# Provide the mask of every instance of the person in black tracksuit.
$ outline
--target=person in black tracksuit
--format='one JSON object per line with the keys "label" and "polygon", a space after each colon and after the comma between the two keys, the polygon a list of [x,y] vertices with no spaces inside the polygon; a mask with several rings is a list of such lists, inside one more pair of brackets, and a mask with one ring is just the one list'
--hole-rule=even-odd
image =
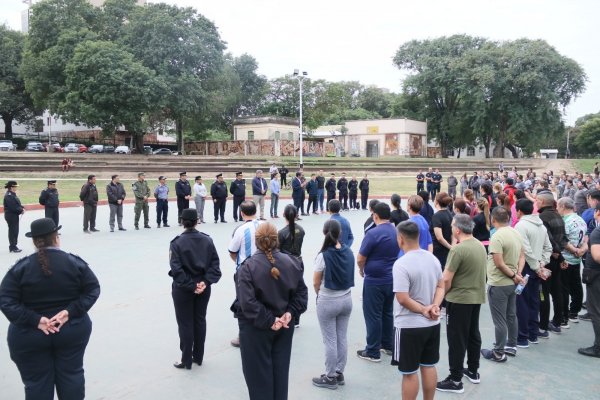
{"label": "person in black tracksuit", "polygon": [[349,194],[350,204],[350,209],[359,209],[360,207],[357,201],[358,190],[358,186],[359,182],[356,179],[356,177],[353,177],[348,183]]}
{"label": "person in black tracksuit", "polygon": [[365,174],[364,178],[360,181],[359,185],[359,189],[361,192],[361,209],[366,211],[367,207],[368,200],[369,194],[369,180],[367,179],[367,175]]}
{"label": "person in black tracksuit", "polygon": [[337,184],[337,188],[339,193],[339,198],[341,204],[342,202],[342,209],[344,210],[348,210],[348,182],[346,178],[345,173],[342,173],[342,177],[338,180]]}
{"label": "person in black tracksuit", "polygon": [[301,259],[280,252],[277,248],[277,231],[274,225],[266,222],[257,227],[256,234],[257,251],[242,264],[235,275],[237,300],[231,308],[237,318],[240,331],[240,347],[243,371],[249,394],[250,400],[285,400],[288,396],[289,367],[294,330],[293,319],[303,313],[307,308],[308,290],[303,279],[303,268]]}
{"label": "person in black tracksuit", "polygon": [[307,182],[306,189],[308,196],[308,202],[306,211],[309,215],[311,211],[311,204],[312,206],[312,210],[313,214],[317,214],[318,204],[318,183],[316,179],[316,174],[311,174],[311,180]]}
{"label": "person in black tracksuit", "polygon": [[211,287],[221,279],[220,262],[216,248],[211,238],[207,235],[197,230],[198,214],[195,209],[187,209],[182,212],[182,220],[185,231],[170,242],[170,268],[169,275],[173,278],[172,293],[180,340],[181,360],[173,365],[179,369],[191,369],[192,362],[202,366],[204,351],[204,347],[206,335],[206,313],[211,293]]}
{"label": "person in black tracksuit", "polygon": [[97,232],[96,225],[96,221],[98,197],[98,193],[96,185],[96,179],[95,175],[89,175],[86,184],[82,186],[80,193],[80,199],[83,203],[84,207],[84,212],[83,229],[84,233]]}
{"label": "person in black tracksuit", "polygon": [[53,219],[44,218],[33,221],[31,231],[25,235],[33,238],[37,252],[18,261],[6,274],[0,285],[0,308],[10,322],[7,337],[10,356],[18,367],[25,389],[25,400],[53,400],[55,391],[61,400],[82,400],[85,396],[85,382],[83,365],[84,353],[92,331],[92,325],[88,312],[100,295],[99,282],[87,263],[79,257],[60,250],[57,231],[61,228],[55,225]]}
{"label": "person in black tracksuit", "polygon": [[224,218],[227,199],[227,186],[223,179],[222,173],[215,176],[217,180],[211,185],[211,189],[210,193],[213,200],[214,212],[214,222],[217,223],[219,216],[222,223],[226,223],[227,222]]}
{"label": "person in black tracksuit", "polygon": [[45,206],[45,217],[50,218],[54,221],[57,226],[59,225],[59,196],[58,191],[56,188],[56,180],[48,180],[47,183],[47,188],[42,191],[39,197],[39,204]]}
{"label": "person in black tracksuit", "polygon": [[292,181],[292,193],[293,203],[302,216],[308,215],[304,213],[304,192],[306,185],[302,180],[302,172],[297,172],[295,177]]}
{"label": "person in black tracksuit", "polygon": [[289,172],[289,171],[283,164],[280,169],[279,167],[279,171],[281,182],[281,188],[282,190],[286,188],[287,184],[287,175]]}
{"label": "person in black tracksuit", "polygon": [[417,185],[417,189],[416,193],[420,193],[419,192],[424,190],[424,186],[425,176],[422,172],[422,170],[419,170],[419,172],[416,177]]}
{"label": "person in black tracksuit", "polygon": [[245,199],[246,194],[245,179],[243,179],[243,172],[237,172],[235,180],[231,182],[229,190],[233,197],[233,217],[235,221],[242,220],[241,214],[241,210],[239,207]]}
{"label": "person in black tracksuit", "polygon": [[25,211],[16,193],[16,189],[18,185],[16,181],[8,181],[4,188],[8,190],[7,191],[4,197],[3,205],[4,207],[4,217],[7,223],[8,227],[9,252],[20,253],[22,250],[17,247],[19,230],[19,221],[20,217]]}
{"label": "person in black tracksuit", "polygon": [[328,205],[330,201],[336,198],[336,184],[335,175],[336,174],[332,173],[330,179],[326,182],[325,187],[325,189],[327,193],[327,197],[326,210],[329,211],[329,209]]}
{"label": "person in black tracksuit", "polygon": [[189,208],[189,201],[192,197],[192,189],[190,184],[187,180],[187,176],[186,172],[180,172],[180,179],[176,182],[175,187],[177,200],[178,214],[178,222],[180,226],[182,225],[181,220],[181,214],[183,210]]}

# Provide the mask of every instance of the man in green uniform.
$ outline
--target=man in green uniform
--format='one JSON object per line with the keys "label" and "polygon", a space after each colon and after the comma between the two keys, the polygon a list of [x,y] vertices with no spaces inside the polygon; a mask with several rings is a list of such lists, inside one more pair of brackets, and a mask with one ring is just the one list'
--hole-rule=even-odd
{"label": "man in green uniform", "polygon": [[145,174],[142,172],[138,174],[138,180],[132,184],[132,188],[135,198],[135,205],[134,210],[135,214],[134,225],[136,230],[139,230],[139,224],[140,214],[143,210],[144,218],[144,228],[148,229],[152,228],[149,225],[149,210],[148,201],[150,194],[150,189],[145,179]]}

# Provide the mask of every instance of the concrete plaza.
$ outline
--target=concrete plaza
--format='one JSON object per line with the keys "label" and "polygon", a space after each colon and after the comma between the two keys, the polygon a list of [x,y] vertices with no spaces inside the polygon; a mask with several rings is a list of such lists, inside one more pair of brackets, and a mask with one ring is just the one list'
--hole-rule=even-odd
{"label": "concrete plaza", "polygon": [[[227,245],[236,224],[232,223],[232,205],[229,201],[226,213],[228,224],[207,223],[198,227],[213,238],[219,252],[223,277],[213,288],[207,319],[208,329],[204,364],[189,371],[175,369],[172,365],[180,356],[176,324],[170,291],[171,279],[167,274],[169,241],[182,231],[176,224],[176,204],[170,203],[170,228],[156,229],[154,205],[150,210],[152,229],[133,230],[133,205],[125,205],[125,232],[110,233],[108,227],[108,206],[98,208],[97,227],[101,232],[90,235],[82,234],[82,207],[61,209],[62,248],[85,259],[99,278],[102,290],[100,298],[90,313],[94,326],[85,359],[87,399],[121,399],[191,399],[226,400],[247,398],[239,351],[229,345],[229,340],[237,335],[237,323],[228,309],[234,296],[233,276],[234,266],[228,255]],[[571,328],[526,349],[519,349],[518,355],[503,365],[481,360],[481,384],[474,385],[464,379],[465,393],[461,395],[436,393],[437,398],[506,399],[557,399],[596,398],[600,392],[600,360],[577,355],[577,348],[591,345],[593,340],[591,322],[571,323]],[[356,286],[353,291],[354,308],[349,329],[349,355],[346,373],[346,385],[335,391],[313,387],[310,380],[324,371],[324,352],[315,309],[315,295],[312,289],[312,262],[322,243],[321,229],[327,215],[304,217],[300,223],[307,233],[304,244],[305,278],[310,293],[308,311],[302,316],[301,327],[295,333],[290,375],[289,399],[399,399],[401,395],[401,377],[396,369],[389,365],[390,357],[384,355],[380,364],[374,364],[357,358],[355,353],[365,345],[365,330],[360,297],[363,280],[356,273]],[[23,387],[16,367],[9,357],[6,342],[7,321],[2,315],[0,324],[0,398],[10,400],[23,398]],[[0,276],[22,255],[8,254],[6,223],[0,224]],[[343,213],[352,223],[355,239],[353,250],[357,253],[363,236],[362,225],[368,214],[365,210]],[[31,240],[24,237],[32,220],[43,216],[43,211],[30,211],[21,220],[20,246],[26,255],[34,251]],[[483,305],[480,324],[484,347],[490,347],[494,333],[488,306]],[[448,375],[445,328],[442,321],[441,359],[437,369],[439,380]],[[212,206],[207,204],[205,220],[212,221]],[[279,229],[285,224],[281,218],[274,221]],[[287,202],[281,201],[279,215]]]}

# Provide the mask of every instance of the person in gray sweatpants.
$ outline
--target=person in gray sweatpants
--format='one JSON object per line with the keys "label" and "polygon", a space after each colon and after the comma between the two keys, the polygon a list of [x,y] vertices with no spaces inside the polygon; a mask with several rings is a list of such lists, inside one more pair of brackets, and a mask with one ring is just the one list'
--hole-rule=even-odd
{"label": "person in gray sweatpants", "polygon": [[349,247],[342,245],[339,241],[341,226],[338,221],[331,219],[326,222],[323,229],[325,236],[323,247],[315,259],[314,288],[317,295],[317,314],[325,348],[325,374],[312,379],[314,386],[332,389],[345,384],[343,373],[346,365],[348,348],[347,343],[347,330],[352,308],[351,288],[354,284],[354,256]]}

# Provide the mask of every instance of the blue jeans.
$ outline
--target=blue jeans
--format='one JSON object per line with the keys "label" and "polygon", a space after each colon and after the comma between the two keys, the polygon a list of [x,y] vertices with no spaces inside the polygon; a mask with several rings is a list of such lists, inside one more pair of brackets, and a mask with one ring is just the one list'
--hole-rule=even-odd
{"label": "blue jeans", "polygon": [[322,212],[324,211],[324,189],[318,189],[318,193],[317,194],[319,210]]}
{"label": "blue jeans", "polygon": [[370,285],[365,283],[363,287],[363,311],[367,333],[367,345],[365,349],[368,355],[372,357],[379,358],[381,349],[393,350],[393,339],[394,335],[393,328],[393,306],[394,296],[392,284],[378,285]]}

